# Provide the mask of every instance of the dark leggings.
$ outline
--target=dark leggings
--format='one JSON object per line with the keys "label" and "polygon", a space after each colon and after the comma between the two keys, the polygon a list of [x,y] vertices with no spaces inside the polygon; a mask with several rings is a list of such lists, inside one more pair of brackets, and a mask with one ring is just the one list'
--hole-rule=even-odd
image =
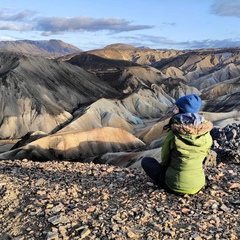
{"label": "dark leggings", "polygon": [[169,189],[165,182],[165,176],[167,168],[168,167],[163,166],[155,159],[151,157],[144,157],[141,162],[142,167],[146,173],[155,183],[157,185],[162,188],[163,188],[169,192],[171,192],[173,191]]}

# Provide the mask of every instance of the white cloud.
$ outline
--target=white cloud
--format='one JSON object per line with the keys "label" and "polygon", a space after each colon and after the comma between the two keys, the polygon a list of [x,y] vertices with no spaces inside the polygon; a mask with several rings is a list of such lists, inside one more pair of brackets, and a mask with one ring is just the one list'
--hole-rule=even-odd
{"label": "white cloud", "polygon": [[15,41],[16,39],[11,37],[5,36],[0,36],[0,41]]}
{"label": "white cloud", "polygon": [[16,22],[23,21],[30,19],[28,18],[34,16],[36,12],[35,11],[25,10],[23,11],[22,11],[16,14],[12,14],[6,15],[4,12],[0,11],[0,21],[14,21],[12,22],[18,21]]}
{"label": "white cloud", "polygon": [[19,25],[20,24],[8,23],[1,23],[0,21],[0,30],[5,30],[20,31],[30,31],[32,28],[32,26],[27,24]]}
{"label": "white cloud", "polygon": [[240,0],[219,0],[211,6],[210,12],[213,14],[220,16],[229,16],[240,17]]}
{"label": "white cloud", "polygon": [[[86,31],[91,32],[95,32],[104,30],[112,32],[128,32],[138,30],[148,29],[153,28],[153,26],[147,25],[135,25],[130,22],[123,19],[115,18],[93,18],[85,16],[73,17],[74,18],[58,17],[48,17],[34,18],[36,11],[25,10],[15,14],[7,14],[0,10],[0,30],[30,31],[34,30],[41,31],[43,36],[47,36],[57,34],[63,34],[67,32],[81,32]],[[8,24],[3,24],[3,22],[8,22]]]}
{"label": "white cloud", "polygon": [[41,18],[36,21],[34,29],[45,32],[49,34],[51,33],[53,34],[66,32],[85,31],[94,32],[104,30],[116,32],[126,32],[145,29],[149,29],[153,27],[148,25],[134,25],[127,21],[123,19],[115,18],[102,18],[98,19],[82,16],[79,17],[69,18],[50,17],[52,18]]}
{"label": "white cloud", "polygon": [[[215,40],[207,39],[203,40],[181,41],[175,41],[171,39],[166,38],[162,36],[158,36],[141,34],[141,35],[130,36],[132,38],[126,37],[125,40],[130,44],[134,42],[135,42],[134,46],[144,45],[153,48],[160,48],[158,49],[164,48],[181,49],[179,50],[188,49],[193,49],[214,48],[222,48],[235,47],[239,47],[240,45],[240,41],[231,39]],[[124,39],[125,38],[123,36],[122,39]]]}

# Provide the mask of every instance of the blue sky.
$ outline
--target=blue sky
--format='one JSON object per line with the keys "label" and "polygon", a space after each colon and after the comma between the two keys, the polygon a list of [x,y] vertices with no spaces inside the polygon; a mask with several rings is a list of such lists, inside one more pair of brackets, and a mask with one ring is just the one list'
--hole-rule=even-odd
{"label": "blue sky", "polygon": [[212,48],[235,47],[240,47],[240,0],[147,0],[68,0],[43,0],[39,1],[33,0],[0,0],[0,41],[9,40],[21,40],[25,39],[34,40],[41,40],[58,39],[71,44],[85,51],[95,49],[102,48],[110,44],[119,43],[126,43],[137,47],[144,46],[154,49],[177,49],[181,50],[186,49]]}

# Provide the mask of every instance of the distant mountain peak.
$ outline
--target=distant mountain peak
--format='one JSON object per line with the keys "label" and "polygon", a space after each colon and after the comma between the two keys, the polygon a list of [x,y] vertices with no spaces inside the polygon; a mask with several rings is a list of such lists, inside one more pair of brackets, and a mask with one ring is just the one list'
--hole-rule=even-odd
{"label": "distant mountain peak", "polygon": [[31,40],[27,40],[7,41],[0,41],[0,50],[4,50],[28,54],[46,56],[61,56],[74,53],[81,52],[82,52],[82,50],[70,44],[64,42],[60,40],[52,39],[50,40],[36,40],[38,41]]}
{"label": "distant mountain peak", "polygon": [[127,44],[119,43],[114,43],[116,44],[112,44],[105,46],[107,47],[103,47],[106,49],[106,48],[110,49],[108,48],[115,49],[119,49],[124,50],[124,49],[128,50],[135,49],[135,47],[131,45]]}

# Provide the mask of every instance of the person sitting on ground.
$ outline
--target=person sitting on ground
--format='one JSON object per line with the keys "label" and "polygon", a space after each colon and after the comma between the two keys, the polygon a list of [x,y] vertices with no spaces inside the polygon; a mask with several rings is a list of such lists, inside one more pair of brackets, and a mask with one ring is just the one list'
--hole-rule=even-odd
{"label": "person sitting on ground", "polygon": [[212,144],[212,139],[210,132],[213,126],[212,122],[205,120],[203,116],[198,113],[202,104],[201,98],[195,94],[191,94],[179,98],[175,103],[175,108],[173,112],[173,115],[169,122],[164,128],[168,132],[161,149],[161,160],[157,161],[156,159],[149,157],[144,157],[141,162],[142,167],[148,176],[153,179],[156,184],[161,187],[170,192],[182,194],[194,194],[200,191],[205,184],[205,176],[203,166],[203,162],[209,151]]}

